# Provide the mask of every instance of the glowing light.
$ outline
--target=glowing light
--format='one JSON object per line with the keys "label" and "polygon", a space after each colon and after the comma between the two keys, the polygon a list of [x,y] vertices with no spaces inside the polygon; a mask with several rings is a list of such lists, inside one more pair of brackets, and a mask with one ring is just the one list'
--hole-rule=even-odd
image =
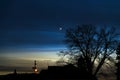
{"label": "glowing light", "polygon": [[36,69],[33,71],[37,72],[39,70]]}
{"label": "glowing light", "polygon": [[61,32],[62,28],[62,27],[60,27],[59,29]]}

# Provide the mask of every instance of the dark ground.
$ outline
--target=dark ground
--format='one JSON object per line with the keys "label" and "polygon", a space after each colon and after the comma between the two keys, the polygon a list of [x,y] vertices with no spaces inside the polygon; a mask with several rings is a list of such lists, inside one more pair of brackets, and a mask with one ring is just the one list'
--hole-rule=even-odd
{"label": "dark ground", "polygon": [[68,65],[64,66],[49,66],[47,70],[43,70],[39,73],[41,74],[17,74],[17,72],[15,72],[15,73],[2,76],[0,76],[0,80],[97,80],[97,78],[93,77],[92,78],[89,74],[82,70],[80,70],[74,66],[72,65]]}

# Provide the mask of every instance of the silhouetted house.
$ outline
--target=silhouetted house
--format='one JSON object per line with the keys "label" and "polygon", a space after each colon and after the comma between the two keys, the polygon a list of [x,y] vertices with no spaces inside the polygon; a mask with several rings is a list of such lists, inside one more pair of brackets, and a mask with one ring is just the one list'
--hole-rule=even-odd
{"label": "silhouetted house", "polygon": [[87,73],[81,72],[81,70],[80,70],[76,67],[70,64],[71,65],[59,66],[48,66],[48,69],[46,70],[42,70],[40,73],[42,79],[75,79],[88,80],[84,78],[88,78],[87,75],[88,77]]}

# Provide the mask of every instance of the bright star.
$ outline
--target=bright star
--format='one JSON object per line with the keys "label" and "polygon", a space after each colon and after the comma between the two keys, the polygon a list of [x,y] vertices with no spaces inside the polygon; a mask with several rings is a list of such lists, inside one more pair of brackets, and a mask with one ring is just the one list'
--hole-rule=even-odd
{"label": "bright star", "polygon": [[59,29],[61,32],[62,28],[62,27],[60,27]]}

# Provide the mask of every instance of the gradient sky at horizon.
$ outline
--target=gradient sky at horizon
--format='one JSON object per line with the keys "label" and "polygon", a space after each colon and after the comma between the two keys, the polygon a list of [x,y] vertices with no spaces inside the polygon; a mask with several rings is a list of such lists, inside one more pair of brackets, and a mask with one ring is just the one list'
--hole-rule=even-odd
{"label": "gradient sky at horizon", "polygon": [[[65,29],[69,28],[70,27],[74,28],[76,25],[81,24],[79,25],[86,24],[91,24],[99,26],[102,25],[112,25],[116,27],[119,32],[120,26],[120,1],[118,0],[1,0],[0,3],[0,71],[5,71],[5,69],[10,68],[11,72],[15,67],[19,70],[23,69],[23,72],[28,66],[30,70],[31,68],[34,60],[43,61],[42,63],[47,60],[48,62],[54,61],[58,59],[58,56],[55,54],[57,53],[61,50],[66,49],[66,46],[63,41],[64,39],[65,33]],[[24,68],[17,68],[19,67],[26,67]],[[59,29],[61,26],[62,30]]]}

